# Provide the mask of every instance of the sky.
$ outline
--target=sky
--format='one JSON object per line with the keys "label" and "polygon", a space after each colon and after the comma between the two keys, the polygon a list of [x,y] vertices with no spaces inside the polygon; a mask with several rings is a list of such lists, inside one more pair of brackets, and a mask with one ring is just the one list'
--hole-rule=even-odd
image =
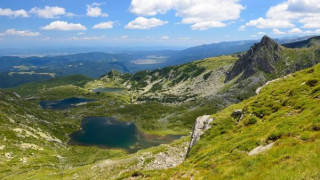
{"label": "sky", "polygon": [[265,35],[275,38],[279,38],[295,36],[306,36],[320,34],[320,0],[99,0],[95,1],[85,0],[0,0],[0,48],[29,47],[81,46],[100,47],[129,47],[142,46],[187,47],[204,44],[227,41],[258,39]]}

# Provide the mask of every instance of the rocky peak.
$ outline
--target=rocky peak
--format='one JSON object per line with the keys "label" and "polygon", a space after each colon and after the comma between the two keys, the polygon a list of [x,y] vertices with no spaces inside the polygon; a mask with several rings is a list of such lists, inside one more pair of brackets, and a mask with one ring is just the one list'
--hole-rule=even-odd
{"label": "rocky peak", "polygon": [[263,39],[262,37],[260,44],[264,45],[271,44],[275,44],[276,42],[272,39],[269,37],[265,35],[264,37],[263,35]]}
{"label": "rocky peak", "polygon": [[226,82],[230,81],[231,80],[242,73],[243,73],[239,80],[245,79],[253,75],[259,70],[261,70],[267,73],[273,73],[276,71],[275,64],[280,58],[280,56],[281,46],[273,40],[267,36],[264,36],[260,42],[255,44],[244,54],[243,54],[235,64],[232,69],[232,70],[227,73]]}

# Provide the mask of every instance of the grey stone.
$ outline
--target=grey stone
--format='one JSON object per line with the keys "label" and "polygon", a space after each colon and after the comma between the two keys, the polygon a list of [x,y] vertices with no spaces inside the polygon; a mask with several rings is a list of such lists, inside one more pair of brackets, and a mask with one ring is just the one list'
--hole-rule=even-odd
{"label": "grey stone", "polygon": [[201,116],[196,119],[196,123],[195,123],[191,137],[191,140],[188,148],[187,155],[191,149],[200,139],[201,135],[203,135],[207,130],[211,128],[211,123],[213,122],[213,118],[209,115],[203,115],[205,116]]}

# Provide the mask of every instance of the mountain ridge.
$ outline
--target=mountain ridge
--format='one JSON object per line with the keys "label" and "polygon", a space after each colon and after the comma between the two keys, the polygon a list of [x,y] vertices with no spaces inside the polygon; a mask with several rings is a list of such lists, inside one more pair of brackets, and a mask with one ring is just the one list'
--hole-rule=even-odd
{"label": "mountain ridge", "polygon": [[[92,80],[82,76],[76,76],[53,79],[44,83],[35,83],[8,90],[0,90],[0,125],[3,133],[0,134],[1,168],[0,177],[6,179],[36,178],[57,179],[89,179],[94,178],[103,179],[128,179],[132,178],[145,179],[192,178],[243,179],[267,177],[288,177],[274,170],[288,167],[289,177],[301,177],[296,172],[305,172],[304,166],[311,170],[304,177],[317,179],[320,175],[316,170],[318,165],[317,146],[319,142],[319,94],[319,65],[299,72],[295,71],[317,64],[320,53],[318,44],[309,48],[293,49],[282,47],[266,37],[245,54],[209,58],[177,66],[168,67],[151,71],[143,71],[133,74],[128,74],[112,71],[98,79]],[[69,134],[80,129],[81,119],[89,116],[97,116],[114,117],[121,121],[134,122],[140,131],[152,135],[178,134],[186,136],[171,144],[141,150],[130,156],[120,149],[101,149],[96,147],[68,146]],[[97,100],[74,108],[59,111],[41,109],[38,101],[58,100],[77,97]],[[203,122],[207,130],[189,151],[190,132],[197,117],[208,119]],[[238,63],[242,65],[239,71],[226,83],[227,75]],[[123,88],[122,92],[94,92],[96,88]],[[268,81],[280,77],[275,83],[270,83],[262,88],[258,96],[254,96],[257,89]],[[255,70],[247,76],[241,77],[247,69]],[[284,78],[280,78],[291,72],[294,73]],[[305,151],[311,150],[310,157]],[[243,65],[238,61],[249,62]],[[185,152],[190,151],[186,159]],[[303,167],[299,166],[302,161]],[[261,151],[256,149],[266,149]]]}

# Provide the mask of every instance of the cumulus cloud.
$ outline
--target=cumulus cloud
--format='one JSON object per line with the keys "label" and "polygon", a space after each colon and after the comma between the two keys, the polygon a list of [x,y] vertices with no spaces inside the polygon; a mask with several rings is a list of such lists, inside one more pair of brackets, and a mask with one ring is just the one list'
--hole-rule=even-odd
{"label": "cumulus cloud", "polygon": [[272,32],[274,34],[280,35],[283,34],[287,34],[285,32],[281,31],[278,29],[273,29]]}
{"label": "cumulus cloud", "polygon": [[149,18],[139,17],[134,20],[128,23],[125,28],[128,29],[148,29],[153,28],[159,26],[161,26],[168,23],[167,21],[163,21],[159,19],[155,18]]}
{"label": "cumulus cloud", "polygon": [[34,14],[41,18],[57,18],[62,15],[66,15],[66,10],[64,8],[58,7],[57,6],[53,7],[45,6],[46,7],[42,8],[35,7],[30,10],[29,13]]}
{"label": "cumulus cloud", "polygon": [[259,17],[261,18],[255,19],[257,20],[252,20],[247,23],[246,22],[246,26],[256,26],[258,28],[262,28],[260,29],[267,28],[283,28],[294,27],[295,25],[290,22],[286,20],[276,19],[266,19]]}
{"label": "cumulus cloud", "polygon": [[102,11],[100,7],[103,4],[99,3],[92,3],[91,5],[87,5],[87,16],[94,17],[108,17],[108,14],[106,13],[102,13]]}
{"label": "cumulus cloud", "polygon": [[287,32],[290,34],[297,34],[304,33],[301,29],[297,28],[294,28],[289,31]]}
{"label": "cumulus cloud", "polygon": [[93,29],[112,29],[113,27],[114,22],[110,21],[101,23],[98,24],[93,26]]}
{"label": "cumulus cloud", "polygon": [[14,10],[8,9],[10,8],[4,9],[0,8],[0,16],[6,16],[14,18],[19,17],[25,17],[23,18],[29,17],[28,13],[24,10],[22,9],[18,10]]}
{"label": "cumulus cloud", "polygon": [[41,34],[38,32],[33,32],[29,30],[22,30],[10,29],[6,30],[8,31],[4,31],[6,32],[2,34],[5,35],[9,35],[16,36],[31,37],[38,36]]}
{"label": "cumulus cloud", "polygon": [[153,16],[159,14],[164,14],[170,10],[174,10],[176,12],[176,16],[182,17],[181,23],[186,24],[191,24],[191,28],[194,30],[204,30],[215,27],[222,27],[226,26],[225,21],[238,19],[240,16],[240,12],[245,8],[239,2],[239,0],[196,0],[198,1],[192,0],[164,0],[160,1],[150,0],[132,0],[131,2],[130,11],[136,15],[147,16]]}
{"label": "cumulus cloud", "polygon": [[65,21],[55,21],[53,22],[48,25],[41,28],[43,30],[59,30],[63,31],[80,30],[86,30],[87,28],[81,24],[80,23],[76,24],[72,23],[69,23]]}
{"label": "cumulus cloud", "polygon": [[259,28],[284,28],[295,27],[294,23],[300,22],[299,23],[303,24],[302,28],[320,28],[320,0],[288,0],[284,2],[274,6],[270,7],[267,13],[265,18],[260,17],[259,19],[249,21],[246,25],[249,26],[255,26]]}
{"label": "cumulus cloud", "polygon": [[320,13],[319,16],[305,17],[300,19],[299,22],[303,24],[304,24],[303,27],[304,28],[320,28]]}

